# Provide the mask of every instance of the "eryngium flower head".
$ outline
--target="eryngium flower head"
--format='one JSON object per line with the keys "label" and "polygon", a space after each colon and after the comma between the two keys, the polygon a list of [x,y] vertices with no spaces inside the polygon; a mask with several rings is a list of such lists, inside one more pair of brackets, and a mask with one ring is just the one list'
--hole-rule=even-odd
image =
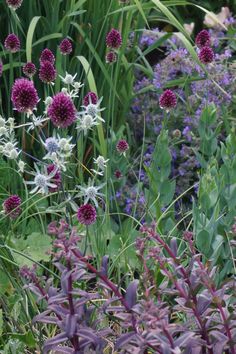
{"label": "eryngium flower head", "polygon": [[121,35],[119,31],[113,28],[107,35],[106,38],[106,43],[107,47],[111,48],[116,49],[120,48],[122,43],[122,39]]}
{"label": "eryngium flower head", "polygon": [[55,60],[55,57],[51,50],[47,48],[46,48],[41,52],[40,59],[40,63],[45,62],[43,61],[48,61],[53,64],[54,64]]}
{"label": "eryngium flower head", "polygon": [[5,214],[9,216],[10,218],[14,219],[18,217],[20,215],[21,211],[20,205],[21,203],[21,198],[17,195],[12,195],[4,201],[3,206]]}
{"label": "eryngium flower head", "polygon": [[37,92],[32,81],[29,80],[24,78],[18,78],[14,83],[12,90],[11,97],[14,107],[18,112],[31,113],[36,106],[39,100]]}
{"label": "eryngium flower head", "polygon": [[120,140],[119,140],[116,146],[117,151],[122,154],[126,152],[129,148],[129,146],[126,140],[122,139]]}
{"label": "eryngium flower head", "polygon": [[96,93],[92,92],[88,92],[85,96],[83,100],[83,105],[86,106],[87,106],[92,103],[93,104],[95,105],[98,101],[98,97],[97,97]]}
{"label": "eryngium flower head", "polygon": [[206,47],[202,47],[198,55],[200,61],[205,64],[211,63],[214,59],[214,53],[211,47],[210,47],[204,46]]}
{"label": "eryngium flower head", "polygon": [[9,52],[14,53],[18,52],[20,49],[20,41],[18,37],[14,34],[9,34],[6,38],[4,44],[4,46]]}
{"label": "eryngium flower head", "polygon": [[47,113],[53,124],[57,127],[65,128],[66,127],[70,126],[76,119],[76,109],[72,100],[67,94],[60,92],[54,96],[52,102],[48,107]]}
{"label": "eryngium flower head", "polygon": [[78,210],[77,215],[78,221],[82,224],[87,226],[92,224],[95,223],[97,214],[96,213],[96,209],[90,204],[85,204],[81,206],[80,206]]}
{"label": "eryngium flower head", "polygon": [[117,54],[115,52],[111,51],[107,53],[106,56],[106,63],[112,64],[113,63],[117,61]]}
{"label": "eryngium flower head", "polygon": [[59,47],[61,54],[66,55],[70,54],[72,51],[72,44],[70,40],[66,38],[62,40],[59,46]]}
{"label": "eryngium flower head", "polygon": [[167,111],[176,107],[177,103],[177,99],[175,93],[168,89],[163,92],[164,93],[160,96],[159,103],[159,104],[161,108],[166,110]]}
{"label": "eryngium flower head", "polygon": [[36,71],[36,67],[35,66],[32,62],[30,62],[26,63],[23,67],[23,72],[27,77],[31,78],[35,75]]}
{"label": "eryngium flower head", "polygon": [[209,46],[211,41],[210,39],[210,35],[208,31],[207,30],[203,30],[199,32],[196,37],[195,42],[198,47],[201,48],[205,46]]}
{"label": "eryngium flower head", "polygon": [[23,0],[6,0],[7,5],[14,10],[18,9],[22,4]]}
{"label": "eryngium flower head", "polygon": [[3,68],[3,64],[0,58],[0,78],[2,76]]}
{"label": "eryngium flower head", "polygon": [[51,180],[51,181],[56,187],[54,188],[50,187],[49,190],[51,192],[55,192],[60,189],[61,183],[61,174],[60,170],[57,169],[56,165],[52,164],[51,164],[47,166],[47,173],[50,174],[53,172],[56,172]]}
{"label": "eryngium flower head", "polygon": [[47,61],[43,61],[40,66],[39,73],[39,77],[41,81],[45,83],[49,83],[53,82],[56,78],[57,73],[56,70],[51,62]]}

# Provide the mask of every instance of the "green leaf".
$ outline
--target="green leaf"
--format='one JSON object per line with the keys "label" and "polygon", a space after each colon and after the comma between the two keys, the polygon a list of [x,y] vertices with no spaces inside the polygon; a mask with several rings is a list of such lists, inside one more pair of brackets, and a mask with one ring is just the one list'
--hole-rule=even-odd
{"label": "green leaf", "polygon": [[196,244],[198,248],[202,253],[206,255],[210,250],[211,244],[211,240],[210,233],[206,230],[203,229],[203,230],[198,233],[196,237]]}
{"label": "green leaf", "polygon": [[35,29],[38,22],[41,17],[42,16],[35,16],[31,21],[30,25],[28,29],[26,41],[26,54],[27,62],[31,62],[32,48],[32,42]]}

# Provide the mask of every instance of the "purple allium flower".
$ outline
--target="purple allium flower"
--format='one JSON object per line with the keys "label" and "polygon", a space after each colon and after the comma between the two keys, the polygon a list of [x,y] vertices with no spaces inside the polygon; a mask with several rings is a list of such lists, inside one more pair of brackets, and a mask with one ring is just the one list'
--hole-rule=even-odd
{"label": "purple allium flower", "polygon": [[22,4],[23,0],[6,0],[7,5],[14,10],[18,9]]}
{"label": "purple allium flower", "polygon": [[109,64],[113,63],[117,61],[117,54],[115,52],[111,51],[109,51],[106,55],[106,63],[110,63]]}
{"label": "purple allium flower", "polygon": [[119,140],[116,146],[117,151],[122,154],[123,153],[125,153],[129,148],[129,146],[126,140],[122,139],[120,140]]}
{"label": "purple allium flower", "polygon": [[23,72],[27,77],[31,78],[35,75],[36,71],[36,67],[35,66],[32,62],[30,62],[26,63],[23,67]]}
{"label": "purple allium flower", "polygon": [[78,210],[77,215],[78,221],[82,224],[87,226],[92,224],[95,223],[97,215],[96,213],[96,209],[90,204],[85,204],[81,206],[80,206]]}
{"label": "purple allium flower", "polygon": [[0,78],[2,76],[3,68],[3,64],[1,60],[0,61]]}
{"label": "purple allium flower", "polygon": [[52,188],[50,186],[49,190],[50,192],[54,192],[58,191],[61,185],[61,174],[60,170],[57,169],[56,165],[52,164],[51,164],[47,166],[47,171],[48,175],[52,173],[52,172],[56,170],[56,171],[52,179],[51,180],[52,183],[58,187]]}
{"label": "purple allium flower", "polygon": [[18,112],[22,112],[27,113],[34,111],[33,110],[36,106],[39,99],[37,92],[32,81],[29,80],[24,78],[18,78],[14,83],[12,88],[11,99],[13,103],[14,107]]}
{"label": "purple allium flower", "polygon": [[92,92],[88,92],[85,96],[83,100],[83,104],[84,106],[88,106],[91,103],[95,105],[96,103],[97,105],[98,99],[98,98],[96,94],[97,93]]}
{"label": "purple allium flower", "polygon": [[114,176],[118,179],[120,179],[122,176],[122,174],[120,170],[116,170],[114,173]]}
{"label": "purple allium flower", "polygon": [[204,47],[205,46],[209,46],[211,41],[210,35],[208,31],[204,29],[205,30],[200,31],[197,35],[195,41],[196,45],[200,48]]}
{"label": "purple allium flower", "polygon": [[9,52],[14,53],[18,52],[20,49],[20,41],[18,37],[14,34],[12,33],[7,36],[4,43],[4,46]]}
{"label": "purple allium flower", "polygon": [[45,62],[43,61],[48,61],[53,64],[54,64],[55,60],[55,57],[51,50],[47,48],[46,48],[41,52],[40,59],[40,63]]}
{"label": "purple allium flower", "polygon": [[60,92],[54,96],[52,102],[49,106],[47,111],[48,115],[52,122],[56,127],[59,127],[64,128],[70,126],[76,119],[76,109],[72,100],[67,94]]}
{"label": "purple allium flower", "polygon": [[57,73],[56,70],[51,62],[47,61],[43,61],[40,66],[39,73],[39,77],[41,81],[45,83],[49,83],[53,82],[56,78]]}
{"label": "purple allium flower", "polygon": [[211,63],[214,59],[214,50],[213,52],[212,48],[205,46],[206,47],[202,47],[198,55],[200,61],[205,64]]}
{"label": "purple allium flower", "polygon": [[59,48],[61,53],[61,54],[66,55],[70,54],[72,51],[72,44],[70,40],[66,38],[64,39],[60,42]]}
{"label": "purple allium flower", "polygon": [[3,206],[5,214],[9,216],[10,218],[14,219],[18,217],[20,215],[21,211],[20,205],[21,203],[21,198],[17,195],[12,195],[4,201]]}
{"label": "purple allium flower", "polygon": [[106,38],[106,43],[107,47],[111,48],[116,49],[120,48],[122,43],[122,39],[121,35],[119,31],[113,28],[107,35]]}
{"label": "purple allium flower", "polygon": [[160,107],[168,111],[173,108],[175,108],[177,104],[177,100],[176,96],[174,92],[168,89],[163,92],[164,93],[160,96],[159,103]]}

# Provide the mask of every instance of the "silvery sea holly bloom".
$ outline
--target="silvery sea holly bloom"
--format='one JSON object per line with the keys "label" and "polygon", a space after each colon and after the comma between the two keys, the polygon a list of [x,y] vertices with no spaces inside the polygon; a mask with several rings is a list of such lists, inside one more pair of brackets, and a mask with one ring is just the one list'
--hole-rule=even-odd
{"label": "silvery sea holly bloom", "polygon": [[59,77],[61,78],[62,82],[66,84],[67,85],[73,85],[74,83],[75,78],[77,75],[76,73],[73,77],[70,73],[69,75],[66,71],[66,76],[64,77],[63,78],[60,74]]}
{"label": "silvery sea holly bloom", "polygon": [[4,46],[9,52],[14,53],[18,52],[20,49],[20,41],[18,37],[14,34],[12,33],[7,36],[4,43]]}
{"label": "silvery sea holly bloom", "polygon": [[172,91],[168,89],[164,91],[160,97],[159,102],[160,107],[165,110],[168,111],[176,107],[177,103],[177,99],[175,93]]}
{"label": "silvery sea holly bloom", "polygon": [[52,102],[48,107],[47,109],[47,113],[49,117],[52,122],[56,127],[65,128],[71,125],[76,119],[76,109],[72,100],[67,94],[60,92],[53,97]]}
{"label": "silvery sea holly bloom", "polygon": [[55,57],[51,50],[47,48],[46,48],[41,52],[40,59],[40,64],[45,61],[48,61],[52,63],[53,65],[55,61]]}
{"label": "silvery sea holly bloom", "polygon": [[3,204],[4,212],[6,215],[13,219],[17,218],[20,215],[21,211],[20,204],[21,206],[21,198],[17,195],[11,195],[10,197],[5,200]]}
{"label": "silvery sea holly bloom", "polygon": [[61,54],[66,55],[70,54],[72,51],[72,44],[70,40],[66,38],[64,39],[60,42],[59,47]]}
{"label": "silvery sea holly bloom", "polygon": [[103,184],[99,186],[94,186],[91,180],[89,180],[88,185],[87,187],[79,186],[77,186],[80,191],[76,196],[77,197],[83,197],[84,199],[84,204],[86,204],[90,201],[91,201],[96,205],[94,206],[98,207],[98,204],[97,199],[101,199],[102,195],[103,196],[105,195],[99,192],[98,191],[103,188],[105,184]]}
{"label": "silvery sea holly bloom", "polygon": [[85,114],[78,118],[77,123],[77,127],[76,127],[79,131],[83,131],[86,136],[88,132],[88,130],[92,130],[92,127],[98,125],[97,119],[92,117],[93,116]]}
{"label": "silvery sea holly bloom", "polygon": [[43,61],[42,63],[41,61],[39,72],[39,77],[42,82],[47,83],[51,83],[54,81],[55,81],[57,73],[56,70],[51,62],[47,61]]}
{"label": "silvery sea holly bloom", "polygon": [[196,45],[200,48],[204,47],[205,46],[210,46],[211,42],[211,40],[210,35],[208,31],[204,29],[205,30],[200,31],[197,35],[195,41]]}
{"label": "silvery sea holly bloom", "polygon": [[36,90],[32,81],[29,80],[24,78],[18,78],[14,83],[12,88],[11,99],[13,103],[14,107],[18,112],[25,113],[32,113],[32,112],[35,108],[39,100],[39,98]]}
{"label": "silvery sea holly bloom", "polygon": [[92,224],[95,223],[97,215],[96,212],[96,210],[93,205],[89,204],[85,204],[81,206],[80,206],[77,213],[77,218],[80,223],[87,226]]}
{"label": "silvery sea holly bloom", "polygon": [[55,192],[58,191],[60,187],[62,182],[61,179],[61,173],[57,166],[53,164],[51,164],[47,166],[47,172],[49,176],[51,173],[55,173],[51,181],[53,181],[51,182],[57,186],[54,188],[49,188],[50,193],[51,192]]}
{"label": "silvery sea holly bloom", "polygon": [[26,184],[35,186],[30,192],[30,194],[39,193],[44,194],[48,194],[50,190],[50,188],[57,188],[57,186],[53,181],[54,175],[55,177],[56,170],[53,170],[52,172],[48,174],[46,165],[44,166],[42,171],[40,171],[39,167],[35,164],[34,164],[36,172],[30,172],[34,177],[34,181],[26,181]]}
{"label": "silvery sea holly bloom", "polygon": [[117,49],[121,47],[122,43],[122,39],[121,35],[119,31],[113,28],[113,30],[112,28],[108,34],[107,33],[106,39],[106,43],[107,47],[114,49]]}
{"label": "silvery sea holly bloom", "polygon": [[23,2],[23,0],[6,0],[7,5],[14,10],[18,9],[22,4]]}
{"label": "silvery sea holly bloom", "polygon": [[101,118],[100,113],[100,112],[104,110],[106,108],[100,108],[101,100],[102,102],[103,97],[101,97],[96,104],[90,103],[88,105],[84,105],[81,107],[85,109],[84,110],[78,113],[81,115],[88,115],[94,118],[103,122],[105,122],[104,119]]}
{"label": "silvery sea holly bloom", "polygon": [[212,48],[206,46],[201,48],[198,55],[199,59],[203,64],[207,64],[211,63],[214,59],[214,52]]}
{"label": "silvery sea holly bloom", "polygon": [[31,78],[35,75],[36,71],[36,67],[35,66],[32,62],[30,62],[26,63],[23,67],[23,72],[27,77]]}
{"label": "silvery sea holly bloom", "polygon": [[109,160],[110,159],[106,159],[102,156],[98,156],[95,160],[95,158],[93,159],[95,164],[97,165],[97,170],[92,169],[92,171],[96,174],[103,176],[104,172],[107,167],[107,165],[106,165]]}

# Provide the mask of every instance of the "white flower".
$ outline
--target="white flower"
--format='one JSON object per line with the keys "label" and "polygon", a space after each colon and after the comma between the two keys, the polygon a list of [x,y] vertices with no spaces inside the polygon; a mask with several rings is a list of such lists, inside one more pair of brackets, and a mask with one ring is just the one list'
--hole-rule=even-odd
{"label": "white flower", "polygon": [[73,85],[75,77],[78,75],[76,74],[73,76],[69,74],[66,72],[66,75],[63,79],[63,77],[59,75],[60,79],[61,78],[63,82],[64,83],[68,85]]}
{"label": "white flower", "polygon": [[51,104],[53,100],[53,98],[49,96],[45,98],[47,99],[44,100],[45,105],[47,106]]}
{"label": "white flower", "polygon": [[97,208],[98,206],[97,198],[98,199],[102,199],[101,197],[105,195],[99,192],[98,191],[106,184],[103,184],[97,187],[92,184],[91,180],[90,179],[87,187],[77,186],[80,190],[80,191],[77,195],[77,197],[83,197],[84,199],[84,204],[87,204],[90,199],[94,203]]}
{"label": "white flower", "polygon": [[221,12],[217,14],[215,14],[212,12],[208,12],[205,16],[204,20],[204,24],[209,27],[216,27],[220,25],[224,28],[227,29],[227,28],[224,24],[225,20],[230,16],[230,9],[227,7],[222,7],[221,10]]}
{"label": "white flower", "polygon": [[52,161],[54,165],[56,165],[58,169],[64,171],[65,173],[66,169],[66,165],[67,161],[66,162],[63,156],[58,157],[56,153],[52,153],[51,157],[50,155],[50,160]]}
{"label": "white flower", "polygon": [[96,160],[95,158],[93,159],[95,164],[97,165],[98,169],[99,170],[96,170],[92,169],[92,171],[96,174],[103,176],[103,173],[104,171],[107,167],[106,163],[110,160],[109,159],[105,160],[106,159],[102,156],[98,156],[98,157]]}
{"label": "white flower", "polygon": [[8,131],[8,129],[4,126],[0,126],[0,136],[2,136],[7,135]]}
{"label": "white flower", "polygon": [[41,116],[35,117],[37,116],[33,115],[32,120],[32,122],[28,124],[28,127],[27,132],[31,131],[29,130],[33,130],[37,127],[42,127],[44,122],[48,121],[49,119],[49,118]]}
{"label": "white flower", "polygon": [[51,180],[54,176],[56,172],[56,168],[55,170],[53,170],[48,176],[46,166],[44,166],[44,169],[42,173],[36,164],[35,165],[36,172],[29,173],[35,176],[34,177],[34,181],[26,181],[26,184],[31,185],[35,185],[35,186],[31,192],[30,191],[31,194],[36,193],[48,194],[49,190],[49,188],[56,188],[57,186],[51,182]]}
{"label": "white flower", "polygon": [[75,145],[74,144],[70,144],[71,141],[73,137],[69,137],[71,138],[59,138],[59,143],[58,141],[59,146],[62,151],[62,152],[71,153],[72,150]]}
{"label": "white flower", "polygon": [[101,118],[100,113],[100,112],[104,110],[106,108],[100,108],[101,100],[102,102],[103,97],[101,97],[96,104],[91,103],[91,100],[90,102],[87,106],[83,105],[82,108],[84,108],[84,111],[80,112],[79,113],[79,114],[84,115],[89,115],[93,117],[91,118],[94,118],[103,122],[105,122],[104,119]]}
{"label": "white flower", "polygon": [[6,122],[4,118],[1,116],[0,117],[0,127],[5,127]]}
{"label": "white flower", "polygon": [[18,172],[23,173],[25,169],[25,165],[26,165],[24,161],[20,160],[19,159],[18,165],[19,169]]}
{"label": "white flower", "polygon": [[10,158],[8,159],[16,159],[20,153],[21,152],[16,149],[12,149],[9,153],[8,157]]}
{"label": "white flower", "polygon": [[74,82],[72,86],[73,86],[76,91],[79,91],[80,88],[83,87],[84,84],[80,83],[82,82]]}
{"label": "white flower", "polygon": [[77,122],[78,122],[77,128],[79,131],[83,131],[85,135],[87,134],[88,130],[92,129],[92,127],[99,124],[97,121],[97,119],[92,117],[91,115],[85,114],[80,118],[79,118]]}

